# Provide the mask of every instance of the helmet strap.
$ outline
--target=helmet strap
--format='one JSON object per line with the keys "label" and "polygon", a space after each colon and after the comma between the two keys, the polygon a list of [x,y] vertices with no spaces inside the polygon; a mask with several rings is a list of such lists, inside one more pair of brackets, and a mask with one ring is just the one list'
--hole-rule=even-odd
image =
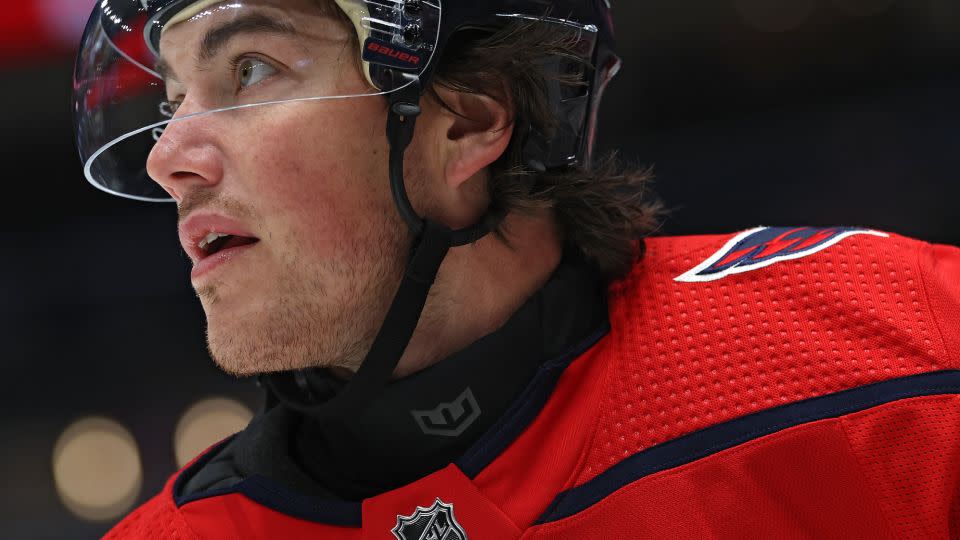
{"label": "helmet strap", "polygon": [[[387,124],[387,137],[390,142],[390,184],[396,207],[416,238],[420,235],[427,220],[419,216],[413,208],[407,195],[404,179],[404,153],[414,136],[416,118],[422,113],[419,103],[422,92],[420,78],[393,70],[394,83],[398,86],[402,85],[401,89],[388,95],[390,111]],[[472,243],[486,235],[490,230],[485,218],[473,225],[462,229],[451,231],[451,246],[455,247]]]}
{"label": "helmet strap", "polygon": [[388,95],[389,113],[386,132],[390,145],[389,169],[391,189],[397,209],[414,234],[414,247],[398,289],[379,331],[365,359],[356,373],[345,386],[330,399],[320,403],[303,382],[317,379],[318,367],[299,372],[282,372],[263,375],[259,380],[268,390],[267,406],[278,401],[294,409],[319,419],[338,417],[361,411],[380,395],[389,382],[417,326],[429,292],[445,257],[451,247],[471,243],[483,237],[489,230],[484,220],[470,227],[454,231],[442,224],[420,217],[414,210],[407,195],[404,180],[404,154],[413,138],[417,118],[421,112],[419,102],[422,91],[419,79],[394,71],[394,78],[406,78],[401,89]]}

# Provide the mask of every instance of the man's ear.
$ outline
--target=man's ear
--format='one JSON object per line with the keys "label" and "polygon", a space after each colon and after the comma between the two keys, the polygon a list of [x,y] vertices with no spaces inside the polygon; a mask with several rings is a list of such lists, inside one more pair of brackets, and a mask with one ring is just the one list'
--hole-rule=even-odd
{"label": "man's ear", "polygon": [[445,133],[442,143],[445,148],[443,154],[444,162],[444,180],[449,187],[457,189],[480,171],[494,162],[506,151],[512,137],[514,126],[513,107],[506,96],[500,100],[481,94],[455,91],[436,86],[436,92],[445,107],[441,107],[443,114],[443,126]]}

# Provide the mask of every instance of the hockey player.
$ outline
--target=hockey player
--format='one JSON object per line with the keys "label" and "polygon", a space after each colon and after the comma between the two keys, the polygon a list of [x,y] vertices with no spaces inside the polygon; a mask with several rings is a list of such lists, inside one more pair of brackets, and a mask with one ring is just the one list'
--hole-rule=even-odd
{"label": "hockey player", "polygon": [[77,135],[86,176],[97,188],[135,199],[177,202],[181,240],[194,265],[191,279],[207,315],[210,354],[226,372],[259,376],[268,404],[244,431],[212,447],[172,477],[161,493],[118,524],[107,538],[294,539],[870,538],[955,538],[960,530],[960,250],[861,228],[762,227],[733,235],[647,239],[658,213],[643,176],[592,158],[593,127],[603,88],[618,69],[608,4],[604,0],[101,0],[89,21],[75,75]]}

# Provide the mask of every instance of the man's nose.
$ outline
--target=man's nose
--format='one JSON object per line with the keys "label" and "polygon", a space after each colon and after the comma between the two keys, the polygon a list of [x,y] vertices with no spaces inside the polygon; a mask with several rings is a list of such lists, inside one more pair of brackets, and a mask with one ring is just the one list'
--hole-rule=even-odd
{"label": "man's nose", "polygon": [[179,204],[187,192],[195,189],[213,187],[222,180],[224,167],[222,153],[212,124],[216,123],[213,118],[217,113],[196,116],[183,106],[189,104],[185,101],[178,110],[174,120],[165,126],[163,132],[152,149],[147,160],[147,174],[157,183]]}

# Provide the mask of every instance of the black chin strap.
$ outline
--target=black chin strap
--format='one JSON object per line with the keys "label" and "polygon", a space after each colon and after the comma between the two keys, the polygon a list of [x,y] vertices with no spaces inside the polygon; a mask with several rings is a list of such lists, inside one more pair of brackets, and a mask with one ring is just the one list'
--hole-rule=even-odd
{"label": "black chin strap", "polygon": [[[263,376],[261,380],[277,399],[293,408],[317,418],[339,417],[351,411],[359,411],[366,407],[386,386],[416,327],[426,299],[441,264],[450,246],[451,232],[447,227],[430,222],[426,222],[417,246],[404,274],[398,290],[369,352],[356,374],[333,398],[321,403],[297,380],[297,373],[291,372],[276,373]],[[315,378],[312,373],[300,374],[308,379]]]}
{"label": "black chin strap", "polygon": [[[420,236],[428,220],[421,218],[413,208],[407,195],[404,180],[404,153],[413,138],[416,118],[421,112],[419,102],[422,91],[419,79],[414,79],[400,90],[389,95],[390,111],[387,126],[387,136],[390,143],[390,154],[389,171],[393,196],[397,209],[416,237]],[[489,229],[484,218],[477,223],[462,229],[451,231],[451,248],[475,242],[487,234]],[[395,71],[395,76],[403,76]]]}
{"label": "black chin strap", "polygon": [[389,95],[389,115],[387,125],[387,136],[390,143],[389,173],[392,192],[397,209],[414,234],[415,241],[411,256],[396,294],[370,350],[358,371],[333,397],[325,400],[312,392],[310,383],[330,378],[313,369],[303,371],[274,373],[261,376],[259,381],[268,389],[268,407],[275,400],[318,419],[341,417],[351,412],[359,412],[369,405],[386,387],[419,321],[426,299],[448,250],[452,247],[471,243],[483,237],[489,230],[483,220],[473,226],[454,231],[443,225],[422,218],[416,214],[407,195],[404,180],[404,153],[412,140],[417,118],[421,112],[419,102],[422,91],[419,80],[394,72],[398,85],[405,84],[402,89]]}

